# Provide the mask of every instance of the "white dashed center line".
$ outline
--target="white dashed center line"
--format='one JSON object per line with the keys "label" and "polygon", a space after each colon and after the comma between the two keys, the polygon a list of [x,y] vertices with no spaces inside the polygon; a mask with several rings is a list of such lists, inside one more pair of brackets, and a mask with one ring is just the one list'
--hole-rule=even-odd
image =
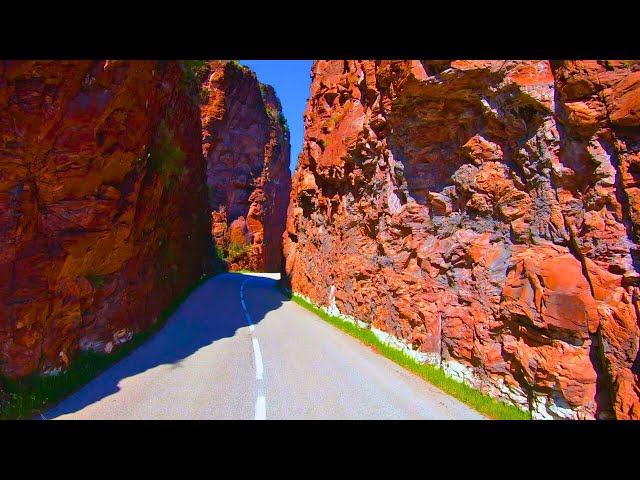
{"label": "white dashed center line", "polygon": [[263,367],[262,358],[258,341],[256,338],[253,338],[253,343],[254,353],[256,368],[256,380],[263,380]]}
{"label": "white dashed center line", "polygon": [[266,420],[266,401],[264,396],[259,396],[257,399],[256,403],[255,412],[255,419],[258,420]]}
{"label": "white dashed center line", "polygon": [[[248,310],[244,297],[244,287],[249,279],[245,279],[241,285],[240,290],[240,297],[241,303],[250,332],[252,337],[252,341],[256,371],[256,380],[263,380],[263,366],[262,357],[258,340],[254,335],[255,329]],[[255,420],[266,420],[266,400],[265,396],[259,395],[257,398],[255,410]]]}

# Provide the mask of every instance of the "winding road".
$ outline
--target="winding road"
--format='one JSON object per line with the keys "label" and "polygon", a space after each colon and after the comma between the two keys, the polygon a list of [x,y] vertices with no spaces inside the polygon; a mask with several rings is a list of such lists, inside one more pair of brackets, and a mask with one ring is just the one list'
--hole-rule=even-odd
{"label": "winding road", "polygon": [[47,419],[484,419],[480,414],[387,359],[288,299],[277,289],[278,274],[250,274],[226,273],[210,279],[190,295],[158,333],[131,354],[101,374],[83,388],[43,415]]}

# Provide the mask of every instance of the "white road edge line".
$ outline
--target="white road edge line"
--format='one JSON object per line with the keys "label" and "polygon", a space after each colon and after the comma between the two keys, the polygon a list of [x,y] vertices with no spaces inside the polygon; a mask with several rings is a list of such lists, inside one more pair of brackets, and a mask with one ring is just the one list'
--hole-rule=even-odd
{"label": "white road edge line", "polygon": [[255,410],[255,420],[266,420],[266,400],[264,396],[259,396],[257,398]]}
{"label": "white road edge line", "polygon": [[263,380],[263,367],[262,358],[258,341],[256,338],[253,338],[253,343],[254,353],[256,368],[256,380]]}

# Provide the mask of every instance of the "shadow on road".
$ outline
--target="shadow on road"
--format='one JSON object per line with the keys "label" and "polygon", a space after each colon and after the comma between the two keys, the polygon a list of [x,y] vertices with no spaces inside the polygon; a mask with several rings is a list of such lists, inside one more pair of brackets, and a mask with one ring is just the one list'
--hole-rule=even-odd
{"label": "shadow on road", "polygon": [[[247,325],[240,301],[239,288],[243,281],[249,279],[244,289],[252,289],[249,307],[253,323],[256,324],[263,320],[267,313],[280,307],[287,298],[277,287],[276,280],[255,275],[226,273],[217,276],[204,283],[191,294],[174,313],[165,326],[146,342],[126,357],[102,373],[88,384],[45,414],[45,418],[52,418],[78,411],[119,391],[119,384],[122,380],[158,366],[167,364],[179,366],[180,362],[199,350],[221,339],[234,336],[237,330]],[[255,298],[261,299],[258,303]]]}

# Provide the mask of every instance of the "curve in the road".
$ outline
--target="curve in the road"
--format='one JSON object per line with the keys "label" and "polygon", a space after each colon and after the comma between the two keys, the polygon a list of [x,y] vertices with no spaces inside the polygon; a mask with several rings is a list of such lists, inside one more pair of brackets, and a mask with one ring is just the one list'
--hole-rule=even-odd
{"label": "curve in the road", "polygon": [[482,419],[480,414],[369,348],[288,299],[277,287],[275,274],[247,274],[227,273],[210,279],[190,295],[159,332],[128,356],[101,374],[79,391],[45,414],[46,418],[77,419],[465,419]]}

